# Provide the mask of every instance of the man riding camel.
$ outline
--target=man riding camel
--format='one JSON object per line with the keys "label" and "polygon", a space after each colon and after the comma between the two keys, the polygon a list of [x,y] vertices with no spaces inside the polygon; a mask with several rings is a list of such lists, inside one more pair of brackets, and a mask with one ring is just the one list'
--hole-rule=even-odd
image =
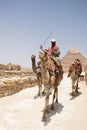
{"label": "man riding camel", "polygon": [[56,73],[58,70],[59,65],[60,67],[61,62],[59,58],[60,54],[60,50],[56,43],[56,40],[54,39],[51,40],[51,45],[48,49],[48,57],[52,58],[54,61],[57,67],[56,68]]}
{"label": "man riding camel", "polygon": [[[60,58],[59,60],[60,52],[60,48],[57,46],[56,41],[57,40],[53,39],[51,41],[51,45],[48,49],[47,51],[48,53],[48,57],[53,59],[55,63],[56,67],[56,73],[60,72],[59,71],[59,67],[61,63]],[[43,48],[44,47],[40,46],[40,50],[43,50]]]}
{"label": "man riding camel", "polygon": [[[78,76],[79,77],[81,75],[82,71],[82,65],[79,59],[76,59],[70,64],[74,67],[75,71],[75,72]],[[66,76],[69,77],[71,75]]]}

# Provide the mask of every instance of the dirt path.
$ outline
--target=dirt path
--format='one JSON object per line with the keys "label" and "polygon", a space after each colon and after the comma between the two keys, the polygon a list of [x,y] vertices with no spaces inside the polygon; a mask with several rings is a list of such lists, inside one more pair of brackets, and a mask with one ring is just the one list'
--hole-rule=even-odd
{"label": "dirt path", "polygon": [[[44,105],[44,97],[40,98],[34,99],[34,97],[37,92],[37,87],[29,88],[27,88],[13,95],[1,98],[0,99],[0,130],[42,130],[54,130],[52,129],[59,130],[87,130],[87,86],[86,86],[84,81],[81,81],[79,84],[79,95],[74,98],[70,95],[71,89],[71,83],[70,78],[66,78],[66,74],[64,77],[64,78],[59,87],[59,105],[55,104],[55,109],[54,111],[50,111],[50,114],[48,114],[48,119],[45,123],[41,121],[42,117],[42,112]],[[50,104],[51,102],[52,94],[50,97]]]}

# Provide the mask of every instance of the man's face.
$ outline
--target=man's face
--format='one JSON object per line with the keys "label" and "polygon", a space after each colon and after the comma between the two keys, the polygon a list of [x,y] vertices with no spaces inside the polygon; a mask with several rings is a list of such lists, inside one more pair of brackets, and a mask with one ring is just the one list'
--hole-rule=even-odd
{"label": "man's face", "polygon": [[55,42],[51,42],[51,43],[52,48],[55,44]]}

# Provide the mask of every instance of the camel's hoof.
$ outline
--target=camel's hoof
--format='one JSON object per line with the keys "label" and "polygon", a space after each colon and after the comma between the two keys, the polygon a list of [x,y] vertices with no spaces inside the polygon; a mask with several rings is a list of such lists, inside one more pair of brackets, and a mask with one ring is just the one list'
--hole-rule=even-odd
{"label": "camel's hoof", "polygon": [[47,117],[48,116],[44,115],[43,114],[42,121],[47,121]]}
{"label": "camel's hoof", "polygon": [[43,116],[42,121],[46,122],[44,121],[47,121],[47,118],[44,118]]}
{"label": "camel's hoof", "polygon": [[43,96],[47,95],[46,94],[43,90],[42,95]]}
{"label": "camel's hoof", "polygon": [[72,92],[72,96],[76,96],[76,92]]}
{"label": "camel's hoof", "polygon": [[78,93],[79,93],[77,89],[75,92]]}

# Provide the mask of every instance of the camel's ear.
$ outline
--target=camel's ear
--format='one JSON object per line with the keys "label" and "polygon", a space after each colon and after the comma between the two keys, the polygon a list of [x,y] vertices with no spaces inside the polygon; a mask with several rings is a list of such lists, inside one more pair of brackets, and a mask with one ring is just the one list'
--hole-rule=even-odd
{"label": "camel's ear", "polygon": [[46,49],[44,50],[47,55],[48,51],[48,50]]}
{"label": "camel's ear", "polygon": [[34,53],[33,55],[32,53],[32,57],[35,57]]}

